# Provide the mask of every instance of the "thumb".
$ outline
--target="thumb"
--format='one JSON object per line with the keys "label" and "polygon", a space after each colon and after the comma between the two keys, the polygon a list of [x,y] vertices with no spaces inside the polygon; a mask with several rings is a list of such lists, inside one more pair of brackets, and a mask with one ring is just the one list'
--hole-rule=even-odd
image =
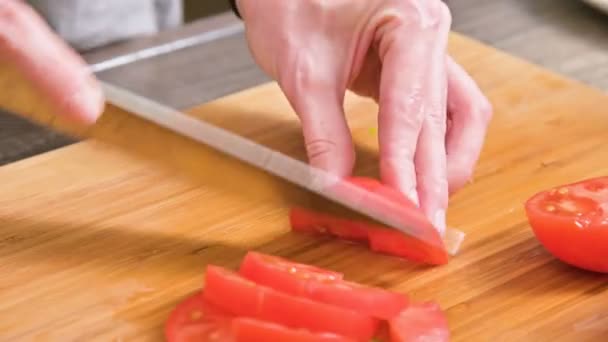
{"label": "thumb", "polygon": [[301,123],[308,158],[311,165],[341,177],[349,175],[352,171],[355,159],[355,154],[351,134],[345,118],[343,106],[343,99],[345,91],[340,91],[339,87],[321,86],[317,83],[315,87],[302,87],[297,91],[293,91],[283,88],[289,101],[299,118]]}

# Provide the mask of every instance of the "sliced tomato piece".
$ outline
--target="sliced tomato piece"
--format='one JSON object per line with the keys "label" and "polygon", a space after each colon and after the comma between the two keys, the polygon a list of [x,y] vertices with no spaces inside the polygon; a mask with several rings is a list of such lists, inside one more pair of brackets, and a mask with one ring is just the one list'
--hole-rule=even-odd
{"label": "sliced tomato piece", "polygon": [[[377,194],[399,205],[401,211],[393,214],[399,217],[407,218],[408,222],[414,222],[418,233],[425,242],[386,227],[366,222],[361,222],[338,217],[300,207],[293,207],[290,212],[290,225],[294,231],[336,236],[343,239],[370,244],[371,249],[377,252],[405,258],[419,262],[438,265],[448,263],[448,255],[438,232],[417,208],[401,193],[374,180],[365,178],[351,178],[351,182]],[[378,202],[373,204],[383,209],[383,202]],[[389,207],[384,211],[393,212]]]}
{"label": "sliced tomato piece", "polygon": [[250,318],[239,317],[233,320],[233,333],[235,337],[235,342],[275,342],[279,341],[300,342],[357,342],[354,339],[339,335],[330,333],[315,333],[302,329],[291,329],[279,324]]}
{"label": "sliced tomato piece", "polygon": [[526,214],[532,229],[536,237],[540,242],[553,256],[562,261],[573,266],[595,272],[608,273],[608,177],[599,177],[564,185],[540,192],[529,198],[525,204]]}
{"label": "sliced tomato piece", "polygon": [[390,342],[446,342],[450,340],[449,326],[445,315],[438,304],[431,302],[426,302],[422,303],[412,303],[396,317],[389,321]]}
{"label": "sliced tomato piece", "polygon": [[347,240],[362,242],[367,242],[368,238],[367,230],[364,224],[336,217],[326,214],[299,207],[295,207],[290,210],[290,224],[293,230],[307,233],[328,234]]}
{"label": "sliced tomato piece", "polygon": [[296,329],[306,329],[312,332],[328,332],[360,340],[369,340],[375,333],[379,324],[379,320],[365,314],[281,292],[266,286],[256,284],[234,272],[218,266],[209,265],[206,272],[204,297],[210,303],[233,315],[259,319],[280,324]]}
{"label": "sliced tomato piece", "polygon": [[371,249],[377,252],[393,255],[419,262],[439,265],[448,263],[448,256],[441,237],[438,232],[419,209],[401,193],[371,178],[352,177],[348,181],[378,195],[383,199],[398,205],[399,211],[395,212],[393,206],[389,206],[383,201],[370,201],[369,206],[374,205],[378,209],[396,217],[401,217],[408,222],[414,222],[412,229],[417,229],[417,233],[423,241],[389,228],[371,223],[355,221],[330,215],[299,207],[292,208],[290,212],[290,223],[293,230],[303,232],[330,235],[349,240],[370,244]]}
{"label": "sliced tomato piece", "polygon": [[338,276],[331,271],[291,262],[284,259],[255,252],[248,252],[241,265],[239,273],[243,276],[259,284],[267,286],[279,291],[293,295],[302,297],[356,311],[382,319],[391,319],[408,305],[408,297],[402,294],[374,287],[369,287],[342,279],[342,275]]}
{"label": "sliced tomato piece", "polygon": [[232,341],[231,322],[231,317],[222,311],[207,303],[204,299],[202,292],[197,292],[184,300],[177,305],[170,314],[165,325],[165,335],[168,342],[189,342],[212,341]]}

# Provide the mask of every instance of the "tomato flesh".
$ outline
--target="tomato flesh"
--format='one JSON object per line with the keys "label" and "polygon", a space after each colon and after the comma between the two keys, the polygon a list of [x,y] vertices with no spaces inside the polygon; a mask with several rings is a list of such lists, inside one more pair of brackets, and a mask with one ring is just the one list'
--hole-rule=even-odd
{"label": "tomato flesh", "polygon": [[562,261],[573,266],[591,271],[608,273],[608,177],[600,177],[564,185],[537,193],[526,201],[525,208],[529,223],[537,239],[553,256]]}
{"label": "tomato flesh", "polygon": [[308,299],[287,294],[253,282],[232,271],[216,266],[209,265],[206,272],[204,298],[210,303],[233,315],[254,318],[280,324],[296,329],[305,329],[315,332],[327,332],[337,334],[356,339],[370,339],[375,333],[379,324],[378,320],[365,314]]}
{"label": "tomato flesh", "polygon": [[408,222],[414,222],[423,240],[433,242],[426,243],[395,230],[371,223],[355,221],[337,217],[300,207],[293,207],[290,212],[290,225],[294,231],[319,234],[330,235],[340,238],[368,244],[373,251],[400,257],[423,263],[439,265],[448,263],[448,256],[440,236],[438,232],[415,205],[399,192],[373,179],[360,177],[353,177],[348,180],[352,183],[376,194],[387,200],[399,205],[400,212],[394,213],[387,207],[383,207],[381,203],[376,202],[368,204],[379,206],[379,209],[396,216],[407,218]]}
{"label": "tomato flesh", "polygon": [[202,292],[197,292],[184,300],[176,306],[170,314],[165,325],[165,336],[169,342],[189,342],[212,341],[230,341],[232,337],[230,329],[230,318],[227,314],[205,301]]}
{"label": "tomato flesh", "polygon": [[315,333],[301,329],[291,329],[281,325],[274,323],[262,321],[255,319],[239,317],[233,320],[233,331],[236,342],[275,342],[279,341],[300,342],[357,342],[354,339],[330,333]]}
{"label": "tomato flesh", "polygon": [[426,302],[422,303],[412,303],[396,317],[389,321],[390,342],[424,342],[428,341],[437,342],[447,342],[450,338],[448,322],[445,315],[438,304],[431,302]]}
{"label": "tomato flesh", "polygon": [[404,295],[379,288],[369,287],[342,279],[341,275],[337,276],[331,271],[308,267],[304,268],[301,264],[291,263],[279,258],[255,252],[248,252],[243,261],[239,270],[241,275],[259,284],[267,286],[279,291],[294,295],[356,311],[382,319],[389,319],[395,316],[408,305],[408,297]]}

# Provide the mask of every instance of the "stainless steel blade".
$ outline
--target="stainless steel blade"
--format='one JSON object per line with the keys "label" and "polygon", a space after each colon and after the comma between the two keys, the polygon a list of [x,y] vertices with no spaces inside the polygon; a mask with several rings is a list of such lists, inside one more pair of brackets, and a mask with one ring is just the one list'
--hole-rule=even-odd
{"label": "stainless steel blade", "polygon": [[[437,241],[432,241],[417,233],[414,226],[394,217],[388,217],[380,211],[369,205],[370,201],[377,201],[387,208],[392,206],[397,210],[396,205],[374,194],[368,192],[318,168],[314,168],[307,164],[233,133],[200,120],[174,109],[114,85],[102,83],[106,98],[110,102],[142,118],[181,135],[192,139],[254,166],[340,204],[352,210],[411,236],[428,244],[437,245]],[[445,235],[461,234],[452,230]],[[455,248],[447,248],[449,252]],[[348,196],[343,195],[348,192]]]}

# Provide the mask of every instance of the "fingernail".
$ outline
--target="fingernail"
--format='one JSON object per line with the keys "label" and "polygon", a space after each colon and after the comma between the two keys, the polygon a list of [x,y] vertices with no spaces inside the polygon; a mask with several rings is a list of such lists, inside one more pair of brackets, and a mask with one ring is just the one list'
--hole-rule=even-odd
{"label": "fingernail", "polygon": [[445,210],[440,209],[436,211],[433,220],[433,224],[440,234],[442,236],[444,235],[446,228],[446,215]]}
{"label": "fingernail", "polygon": [[104,108],[104,100],[102,91],[92,80],[84,86],[67,101],[66,106],[66,110],[78,120],[86,124],[94,124],[96,121],[102,113]]}
{"label": "fingernail", "polygon": [[407,197],[417,206],[419,206],[418,196],[417,193],[416,189],[412,189],[407,193]]}

